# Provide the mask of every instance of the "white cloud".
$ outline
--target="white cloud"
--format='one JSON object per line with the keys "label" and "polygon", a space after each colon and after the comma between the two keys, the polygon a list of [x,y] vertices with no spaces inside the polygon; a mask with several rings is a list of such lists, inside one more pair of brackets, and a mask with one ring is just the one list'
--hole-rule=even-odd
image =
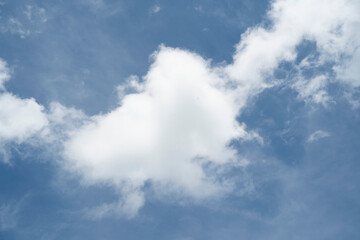
{"label": "white cloud", "polygon": [[22,99],[15,96],[9,93],[0,94],[0,158],[2,162],[9,163],[9,158],[10,156],[6,148],[6,143],[13,142],[18,143],[22,143],[31,137],[39,133],[43,129],[48,125],[48,121],[44,112],[43,113],[44,108],[40,105],[33,99]]}
{"label": "white cloud", "polygon": [[[35,100],[31,98],[27,99],[22,99],[12,94],[5,91],[6,92],[0,92],[0,144],[6,141],[11,141],[22,142],[42,129],[49,123],[44,112],[43,106],[39,105]],[[10,79],[10,72],[7,66],[6,62],[0,59],[0,86],[4,91],[3,83]]]}
{"label": "white cloud", "polygon": [[[162,47],[154,56],[154,62],[145,78],[144,91],[127,95],[123,98],[121,106],[107,114],[93,117],[92,122],[79,129],[65,145],[65,157],[68,161],[68,167],[77,172],[81,173],[88,183],[104,182],[113,184],[121,190],[126,189],[125,203],[130,202],[126,199],[134,194],[139,195],[144,184],[148,181],[165,186],[176,195],[185,196],[199,200],[211,196],[215,196],[224,191],[223,186],[212,176],[207,176],[201,164],[209,163],[218,164],[225,163],[235,157],[235,151],[228,146],[231,140],[241,138],[248,139],[256,136],[245,132],[244,127],[236,121],[238,109],[230,90],[222,88],[222,80],[212,70],[209,63],[197,55],[184,50]],[[132,208],[136,213],[141,205]],[[108,205],[101,210],[108,209]]]}
{"label": "white cloud", "polygon": [[[295,60],[296,54],[296,47],[305,39],[316,42],[318,50],[321,54],[320,58],[322,62],[329,61],[334,61],[336,64],[335,70],[337,71],[339,80],[346,78],[348,83],[358,86],[359,76],[356,71],[358,63],[358,50],[360,46],[359,29],[360,24],[359,19],[360,4],[358,1],[338,0],[321,0],[317,1],[307,0],[278,0],[273,3],[268,15],[272,23],[271,27],[267,28],[260,26],[250,29],[242,35],[242,40],[237,46],[236,52],[234,56],[234,63],[230,65],[226,69],[230,78],[239,83],[239,91],[245,99],[250,94],[257,93],[268,85],[273,83],[267,79],[271,79],[273,72],[282,61],[291,61]],[[322,92],[317,92],[318,96],[312,99],[321,102],[326,101],[326,93]],[[339,56],[347,55],[347,62]]]}
{"label": "white cloud", "polygon": [[[215,67],[198,55],[181,49],[162,47],[153,55],[154,61],[142,82],[135,76],[130,77],[126,84],[118,87],[120,105],[113,111],[88,118],[82,112],[56,104],[51,105],[49,114],[33,99],[21,99],[7,92],[0,94],[0,138],[9,141],[24,141],[35,134],[51,139],[65,141],[63,155],[66,169],[82,176],[84,183],[91,185],[102,183],[114,186],[120,197],[118,202],[103,205],[87,211],[88,216],[95,219],[107,216],[134,217],[145,202],[144,184],[151,183],[156,195],[171,195],[175,198],[187,198],[197,202],[210,197],[218,197],[232,189],[231,180],[222,178],[217,168],[230,163],[236,166],[244,167],[250,163],[237,160],[237,153],[230,145],[231,141],[256,139],[261,142],[261,138],[253,132],[246,132],[245,127],[236,120],[249,98],[278,82],[274,81],[273,72],[282,61],[294,61],[296,57],[296,47],[305,39],[315,41],[320,54],[319,63],[329,61],[335,62],[338,79],[357,87],[359,79],[357,70],[359,39],[359,2],[348,0],[276,0],[267,14],[272,24],[269,28],[257,26],[244,33],[235,53],[231,64]],[[296,83],[284,81],[299,91],[299,97],[324,104],[329,100],[325,91],[328,80],[323,75],[310,79],[300,78]],[[315,141],[329,134],[319,130],[309,137],[309,142]],[[6,74],[0,75],[0,87],[10,77]],[[0,63],[0,73],[6,73],[7,68],[5,63]],[[103,1],[91,1],[101,5]],[[31,11],[26,17],[32,18]],[[21,26],[14,20],[15,26]]]}
{"label": "white cloud", "polygon": [[309,136],[307,141],[311,143],[312,142],[314,142],[326,137],[329,137],[330,135],[331,134],[325,131],[319,130],[316,131]]}
{"label": "white cloud", "polygon": [[10,79],[10,71],[7,65],[7,64],[4,60],[0,59],[0,90],[4,90],[4,83]]}
{"label": "white cloud", "polygon": [[116,217],[114,218],[122,217],[131,218],[135,217],[139,209],[144,205],[145,201],[144,194],[140,191],[132,191],[129,193],[127,193],[126,198],[110,204],[104,204],[95,208],[86,210],[85,212],[85,216],[91,219],[97,220],[106,217]]}
{"label": "white cloud", "polygon": [[51,143],[62,144],[63,141],[68,138],[72,131],[84,124],[89,118],[81,111],[74,108],[69,108],[62,105],[56,102],[52,102],[49,107],[48,113],[47,111],[46,116],[49,123],[42,131],[40,134],[41,139],[47,143]]}
{"label": "white cloud", "polygon": [[49,113],[47,113],[44,107],[36,102],[33,98],[22,99],[6,91],[3,85],[4,82],[10,79],[10,72],[6,62],[0,59],[0,84],[2,91],[0,94],[0,160],[8,164],[10,156],[6,146],[7,143],[15,143],[19,144],[25,142],[30,138],[35,137],[39,137],[43,140],[52,141],[64,134],[67,130],[71,130],[71,126],[76,124],[76,122],[85,118],[81,111],[64,107],[56,103],[51,104]]}
{"label": "white cloud", "polygon": [[14,140],[20,142],[29,137],[40,130],[48,124],[47,118],[43,111],[44,110],[42,106],[36,103],[34,99],[21,99],[9,93],[5,93],[0,95],[0,139],[5,140]]}
{"label": "white cloud", "polygon": [[[360,85],[360,48],[359,43],[356,44],[358,45],[354,47],[355,51],[349,58],[350,59],[345,60],[343,64],[339,64],[338,66],[334,67],[338,74],[344,81],[349,83],[355,87],[359,87]],[[360,38],[360,33],[358,38],[359,40]]]}
{"label": "white cloud", "polygon": [[135,75],[131,75],[126,79],[125,84],[120,85],[117,87],[118,97],[121,101],[127,94],[131,94],[131,93],[143,91],[145,87],[143,83],[141,83],[139,77]]}
{"label": "white cloud", "polygon": [[44,23],[48,20],[46,15],[46,11],[44,8],[40,8],[36,6],[27,5],[25,10],[24,13],[29,21],[36,22]]}
{"label": "white cloud", "polygon": [[318,104],[320,103],[326,106],[330,99],[330,98],[324,88],[326,87],[327,83],[327,77],[323,75],[321,75],[316,77],[309,79],[302,78],[296,82],[293,86],[299,93],[299,96],[307,101],[310,100],[308,101],[314,102]]}
{"label": "white cloud", "polygon": [[25,38],[33,34],[37,34],[41,32],[42,25],[47,22],[48,19],[46,11],[44,8],[41,8],[34,5],[26,5],[23,11],[19,12],[14,12],[10,15],[6,16],[2,16],[3,21],[0,22],[0,32],[6,33],[10,33],[16,35],[17,35],[21,38]]}
{"label": "white cloud", "polygon": [[12,17],[10,17],[5,25],[2,26],[3,32],[10,32],[11,34],[15,34],[20,36],[20,38],[24,38],[32,33],[31,32],[31,31],[22,24],[19,19]]}
{"label": "white cloud", "polygon": [[151,8],[151,12],[150,10],[151,14],[155,14],[159,12],[161,9],[161,7],[157,5],[155,5]]}
{"label": "white cloud", "polygon": [[[204,165],[220,166],[233,161],[236,157],[236,151],[228,146],[233,139],[261,139],[255,134],[246,132],[245,127],[237,122],[236,118],[250,97],[260,93],[263,89],[279,83],[273,79],[273,72],[282,61],[294,61],[297,55],[296,48],[304,39],[316,42],[320,55],[320,61],[334,61],[338,67],[344,63],[338,56],[348,53],[347,64],[351,67],[351,59],[357,61],[350,54],[354,47],[348,44],[352,41],[359,44],[354,32],[359,27],[358,18],[359,3],[355,1],[339,0],[320,0],[315,2],[311,0],[279,0],[274,2],[268,16],[272,23],[271,27],[257,26],[244,33],[235,53],[233,64],[213,68],[210,63],[199,56],[184,50],[162,47],[154,55],[154,62],[141,83],[138,78],[132,77],[126,85],[118,87],[121,105],[111,112],[92,117],[90,122],[74,132],[69,141],[65,143],[64,155],[68,169],[81,175],[87,184],[105,183],[116,187],[121,196],[119,203],[105,204],[89,212],[95,218],[112,215],[134,216],[146,200],[142,189],[145,183],[151,183],[154,187],[156,194],[163,195],[172,194],[178,198],[187,197],[197,201],[210,197],[216,197],[231,189],[231,184],[225,180],[221,182],[216,170],[209,173]],[[322,75],[311,79],[301,79],[293,85],[293,81],[284,81],[299,91],[299,96],[325,105],[329,98],[326,92],[327,78]],[[327,133],[319,131],[309,141],[324,137]],[[137,201],[131,201],[132,196],[137,196]],[[349,80],[353,85],[356,80]]]}

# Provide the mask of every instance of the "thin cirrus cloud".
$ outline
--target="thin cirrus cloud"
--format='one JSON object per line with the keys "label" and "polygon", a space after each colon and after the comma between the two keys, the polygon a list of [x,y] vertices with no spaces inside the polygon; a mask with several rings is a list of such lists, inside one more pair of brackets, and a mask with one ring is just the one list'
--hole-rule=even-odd
{"label": "thin cirrus cloud", "polygon": [[17,215],[19,210],[19,206],[14,204],[4,204],[0,205],[0,230],[6,230],[14,228],[17,226]]}
{"label": "thin cirrus cloud", "polygon": [[47,14],[44,8],[37,7],[36,5],[27,5],[20,13],[13,15],[5,16],[7,15],[2,15],[2,20],[4,20],[0,22],[0,33],[9,33],[17,35],[21,38],[25,38],[31,35],[41,33],[42,25],[46,23],[48,20]]}
{"label": "thin cirrus cloud", "polygon": [[154,5],[151,9],[150,13],[153,14],[157,14],[159,11],[160,13],[161,7],[158,5]]}
{"label": "thin cirrus cloud", "polygon": [[[205,199],[220,197],[233,189],[234,182],[222,175],[221,167],[227,165],[238,166],[238,152],[231,146],[234,141],[256,140],[261,143],[262,139],[254,132],[246,130],[246,126],[238,122],[237,118],[251,97],[276,84],[284,84],[297,90],[300,98],[313,103],[325,104],[329,99],[326,87],[330,80],[323,74],[309,78],[302,75],[302,69],[331,62],[333,67],[328,71],[335,73],[337,82],[351,86],[360,86],[357,67],[360,55],[359,20],[360,2],[348,0],[321,0],[316,2],[309,0],[278,0],[273,2],[267,14],[270,23],[268,27],[261,25],[249,29],[243,34],[234,54],[232,63],[225,65],[215,65],[195,53],[180,49],[162,46],[152,55],[153,61],[147,74],[141,79],[134,77],[126,84],[119,87],[121,99],[118,107],[108,113],[87,117],[77,110],[69,110],[61,105],[53,104],[53,110],[47,111],[33,100],[21,99],[6,92],[2,93],[0,97],[19,104],[0,116],[0,120],[6,124],[5,116],[17,119],[21,117],[16,110],[19,106],[38,114],[38,125],[30,124],[19,131],[18,136],[28,136],[47,128],[47,136],[60,137],[64,148],[62,153],[64,168],[82,177],[83,181],[88,185],[105,184],[113,186],[119,194],[119,200],[113,203],[107,203],[86,211],[89,217],[96,219],[108,216],[133,218],[146,201],[144,186],[149,182],[154,189],[154,193],[160,196],[171,196],[176,199],[190,199],[198,203]],[[297,48],[304,40],[315,42],[319,56],[309,64],[296,62]],[[299,77],[278,82],[273,73],[281,62],[291,62],[299,71]],[[55,114],[60,114],[70,121],[79,121],[78,125],[65,126],[63,122],[54,124]],[[9,77],[2,77],[2,83]]]}
{"label": "thin cirrus cloud", "polygon": [[329,137],[331,134],[328,132],[322,130],[318,130],[314,132],[309,136],[307,141],[311,143],[314,142],[315,142],[323,138]]}

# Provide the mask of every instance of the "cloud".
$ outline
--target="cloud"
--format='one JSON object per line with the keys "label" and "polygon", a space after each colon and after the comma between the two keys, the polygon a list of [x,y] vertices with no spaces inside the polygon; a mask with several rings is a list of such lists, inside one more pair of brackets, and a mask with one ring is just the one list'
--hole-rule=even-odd
{"label": "cloud", "polygon": [[2,231],[12,229],[16,227],[17,225],[17,217],[19,210],[19,204],[2,204],[4,205],[0,205],[0,230]]}
{"label": "cloud", "polygon": [[0,95],[0,139],[5,140],[14,140],[19,142],[23,141],[40,130],[49,123],[43,111],[45,109],[40,105],[33,99],[21,99],[9,93],[5,93]]}
{"label": "cloud", "polygon": [[8,162],[8,154],[4,146],[8,142],[15,141],[13,142],[21,143],[30,137],[36,134],[41,130],[48,125],[48,121],[44,111],[44,107],[40,105],[32,98],[26,99],[22,99],[10,93],[6,92],[2,84],[10,78],[9,70],[5,61],[0,60],[0,80],[1,86],[4,92],[0,92],[0,150],[2,159],[4,162]]}
{"label": "cloud", "polygon": [[[334,70],[337,74],[337,80],[341,80],[358,87],[359,77],[354,66],[358,66],[358,53],[360,44],[359,35],[360,18],[358,14],[360,7],[358,1],[321,0],[316,2],[309,0],[279,0],[274,1],[268,14],[269,19],[271,23],[269,29],[262,25],[249,29],[242,36],[241,42],[237,45],[236,52],[234,56],[234,63],[226,67],[230,78],[239,83],[239,91],[244,97],[249,94],[258,92],[262,89],[274,83],[273,72],[281,62],[285,61],[295,63],[297,53],[296,47],[304,40],[314,41],[320,54],[318,65],[327,62],[331,62],[335,63]],[[318,96],[312,99],[322,103],[326,100],[326,93],[322,92],[317,92]],[[321,86],[325,86],[329,82],[323,82]],[[303,96],[308,98],[307,94],[301,94]],[[285,81],[286,85],[290,81]]]}
{"label": "cloud", "polygon": [[159,12],[161,9],[161,7],[157,5],[155,5],[151,8],[151,12],[150,10],[151,14],[155,14]]}
{"label": "cloud", "polygon": [[[141,189],[146,182],[163,186],[175,195],[191,197],[196,200],[200,200],[210,196],[216,196],[225,190],[215,177],[206,175],[203,164],[219,164],[226,163],[236,157],[236,151],[228,146],[232,140],[241,139],[251,139],[256,135],[245,132],[244,126],[239,124],[236,119],[238,108],[229,89],[223,87],[222,79],[211,69],[210,63],[193,53],[187,51],[162,46],[153,56],[154,61],[144,79],[143,91],[127,95],[122,99],[121,106],[109,113],[93,117],[91,122],[75,132],[71,139],[65,145],[64,157],[68,160],[68,167],[74,171],[81,173],[88,183],[105,182],[117,186],[120,191],[126,190],[124,203],[119,206],[127,206],[128,196],[142,196]],[[141,204],[137,204],[132,208],[136,213]],[[100,212],[106,212],[110,205],[105,205]],[[131,84],[137,79],[132,78]]]}
{"label": "cloud", "polygon": [[88,7],[94,14],[95,12],[97,16],[108,17],[112,16],[123,10],[123,2],[120,1],[112,2],[101,0],[81,0],[76,3]]}
{"label": "cloud", "polygon": [[104,1],[102,0],[82,0],[81,3],[88,6],[92,9],[94,10],[98,10],[106,7],[106,5]]}
{"label": "cloud", "polygon": [[10,156],[6,146],[9,143],[13,143],[20,144],[26,142],[31,138],[39,138],[42,143],[58,143],[65,139],[69,131],[75,127],[79,126],[86,118],[85,114],[78,110],[71,108],[67,108],[58,103],[51,103],[48,111],[45,107],[38,103],[32,98],[20,98],[6,91],[3,85],[4,82],[10,79],[10,71],[5,61],[0,59],[0,84],[2,91],[0,94],[0,155],[2,162],[9,163],[9,158]]}
{"label": "cloud", "polygon": [[3,90],[4,90],[4,83],[10,79],[10,71],[8,67],[6,62],[4,60],[0,59],[0,91]]}
{"label": "cloud", "polygon": [[80,110],[70,107],[66,107],[57,102],[50,103],[49,109],[46,113],[46,117],[49,123],[43,130],[40,136],[44,142],[52,144],[56,143],[61,145],[65,139],[67,139],[71,132],[83,125],[89,118]]}
{"label": "cloud", "polygon": [[41,8],[34,5],[25,5],[23,12],[14,12],[13,14],[6,16],[2,16],[3,21],[0,24],[0,32],[5,33],[9,33],[20,36],[20,38],[25,38],[33,34],[37,34],[41,32],[42,25],[46,23],[48,19],[46,11],[44,8]]}
{"label": "cloud", "polygon": [[48,20],[46,15],[46,11],[44,8],[40,8],[35,6],[27,5],[25,10],[24,13],[29,21],[35,22],[44,23]]}
{"label": "cloud", "polygon": [[[237,151],[231,147],[231,142],[241,140],[262,139],[254,133],[245,131],[245,126],[236,120],[249,99],[265,89],[277,84],[284,84],[298,90],[299,97],[323,104],[330,100],[325,90],[328,81],[325,75],[309,78],[300,78],[294,85],[294,79],[277,80],[274,76],[274,72],[282,62],[286,61],[296,65],[297,47],[305,40],[316,42],[320,56],[317,65],[329,61],[333,62],[338,75],[337,80],[342,81],[343,76],[335,67],[345,65],[352,66],[352,61],[358,61],[351,54],[359,43],[354,30],[359,26],[358,1],[345,1],[278,0],[273,3],[267,15],[271,24],[267,27],[260,25],[249,29],[243,34],[233,57],[233,63],[222,66],[215,66],[198,55],[185,50],[161,46],[159,50],[153,54],[153,62],[143,81],[136,77],[131,77],[126,85],[118,87],[121,100],[120,106],[108,113],[93,116],[89,123],[74,131],[65,145],[63,154],[67,169],[82,176],[86,184],[107,184],[115,187],[119,193],[120,199],[118,203],[104,204],[90,212],[94,219],[111,215],[134,216],[145,201],[144,186],[149,182],[157,195],[171,195],[175,198],[189,198],[196,202],[211,197],[218,197],[232,189],[232,183],[217,171],[217,167],[238,160]],[[345,83],[356,85],[356,76],[351,75]],[[325,132],[317,132],[310,141],[324,137]],[[136,202],[130,199],[136,195]],[[345,54],[347,59],[338,57]]]}
{"label": "cloud", "polygon": [[101,219],[105,217],[114,217],[116,218],[121,217],[132,218],[136,216],[139,209],[143,206],[145,202],[144,193],[137,191],[133,191],[128,193],[125,199],[119,201],[114,203],[108,204],[104,204],[95,208],[91,209],[87,209],[85,212],[85,216],[91,219],[96,220]]}
{"label": "cloud", "polygon": [[[249,29],[242,35],[231,64],[216,65],[196,54],[185,50],[162,46],[152,55],[153,61],[147,74],[142,78],[131,76],[124,85],[118,86],[119,106],[110,112],[90,117],[84,115],[81,111],[53,103],[48,111],[33,99],[21,99],[10,93],[5,92],[0,95],[0,137],[3,141],[13,141],[22,142],[34,135],[40,136],[47,141],[63,144],[64,168],[82,177],[83,182],[88,185],[104,184],[114,187],[119,196],[118,202],[105,204],[87,211],[88,217],[96,219],[108,216],[133,218],[146,201],[145,186],[149,185],[158,196],[170,196],[175,199],[190,199],[195,202],[200,202],[205,199],[220,197],[233,189],[233,181],[225,177],[222,167],[227,165],[243,167],[237,151],[232,146],[235,141],[256,140],[261,143],[261,138],[256,133],[246,130],[246,126],[238,122],[237,118],[250,99],[273,85],[282,84],[292,87],[298,91],[301,98],[318,103],[325,104],[329,98],[325,90],[329,81],[326,74],[306,78],[302,75],[280,81],[274,76],[274,72],[282,62],[291,62],[298,69],[306,67],[296,62],[298,46],[305,40],[315,42],[320,56],[316,61],[317,66],[331,61],[334,66],[331,70],[337,74],[336,80],[352,86],[359,86],[357,66],[360,42],[358,34],[359,22],[359,2],[348,0],[278,0],[273,2],[268,13],[269,26],[259,25]],[[0,85],[9,79],[8,70],[5,63],[0,63]],[[328,133],[317,130],[308,142],[316,141]],[[103,1],[90,1],[89,3],[101,6]],[[27,18],[32,19],[32,12],[26,12]],[[22,25],[17,23],[14,18],[15,27]]]}
{"label": "cloud", "polygon": [[311,143],[312,142],[314,142],[326,137],[329,137],[330,135],[331,134],[325,131],[319,130],[317,130],[308,137],[307,141]]}
{"label": "cloud", "polygon": [[121,100],[127,95],[131,93],[139,92],[145,90],[144,87],[145,87],[144,84],[141,83],[139,77],[135,75],[132,75],[126,79],[126,83],[117,87],[118,97]]}
{"label": "cloud", "polygon": [[300,97],[306,101],[310,101],[318,104],[320,103],[324,105],[325,107],[328,102],[329,102],[330,98],[327,93],[324,89],[327,83],[327,77],[323,75],[321,75],[316,77],[308,79],[304,78],[301,79],[296,82],[293,86],[299,93],[299,97]]}

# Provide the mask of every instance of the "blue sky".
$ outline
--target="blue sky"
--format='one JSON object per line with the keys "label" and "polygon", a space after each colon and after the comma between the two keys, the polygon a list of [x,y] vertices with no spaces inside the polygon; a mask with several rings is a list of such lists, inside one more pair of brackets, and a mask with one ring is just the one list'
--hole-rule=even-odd
{"label": "blue sky", "polygon": [[156,239],[179,240],[216,239],[358,239],[360,235],[359,169],[360,145],[360,67],[360,3],[355,0],[312,0],[140,1],[86,0],[68,1],[5,1],[0,3],[0,239],[77,239]]}

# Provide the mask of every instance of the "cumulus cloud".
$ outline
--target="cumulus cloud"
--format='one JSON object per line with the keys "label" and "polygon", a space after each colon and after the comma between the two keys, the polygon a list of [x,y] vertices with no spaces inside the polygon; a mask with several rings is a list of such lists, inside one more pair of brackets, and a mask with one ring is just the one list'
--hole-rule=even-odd
{"label": "cumulus cloud", "polygon": [[[122,190],[125,184],[127,192],[122,206],[128,207],[128,196],[142,196],[141,189],[147,181],[164,186],[175,194],[179,194],[198,199],[219,195],[224,189],[222,185],[212,176],[207,175],[202,166],[208,163],[220,164],[225,163],[235,158],[235,151],[228,146],[233,139],[249,139],[254,136],[244,130],[244,126],[239,124],[236,120],[238,107],[229,89],[223,88],[223,82],[211,68],[209,63],[197,55],[184,50],[162,47],[153,56],[154,62],[146,76],[143,88],[140,92],[126,95],[117,109],[105,115],[94,116],[91,122],[79,129],[65,145],[65,157],[68,161],[69,167],[75,171],[80,172],[88,183],[105,182],[113,184]],[[135,201],[137,207],[130,208],[136,212],[141,205]],[[100,212],[106,212],[110,205],[105,205]]]}
{"label": "cumulus cloud", "polygon": [[319,140],[323,138],[329,137],[330,135],[331,134],[325,131],[319,130],[318,130],[316,131],[309,136],[307,141],[311,143],[312,142],[318,141]]}
{"label": "cumulus cloud", "polygon": [[[185,50],[161,46],[153,55],[153,61],[148,72],[142,79],[133,75],[122,85],[117,88],[119,95],[119,106],[110,112],[90,117],[75,109],[67,108],[59,104],[52,104],[48,112],[32,99],[21,99],[9,93],[5,92],[0,95],[0,139],[23,141],[36,133],[54,141],[64,142],[63,156],[65,168],[72,172],[81,176],[85,185],[106,184],[114,187],[120,196],[117,202],[105,204],[87,211],[89,217],[95,219],[110,216],[134,217],[145,202],[144,186],[149,184],[159,196],[170,195],[174,198],[186,198],[198,202],[210,197],[220,197],[232,189],[232,179],[226,179],[218,169],[225,165],[244,166],[232,144],[235,141],[251,140],[255,139],[261,143],[261,139],[256,133],[246,130],[246,126],[238,122],[237,118],[251,97],[276,84],[286,84],[298,91],[301,98],[325,105],[329,98],[325,88],[329,82],[326,74],[308,78],[296,76],[296,82],[289,78],[279,82],[274,76],[274,72],[283,61],[290,62],[296,65],[297,47],[305,40],[315,42],[320,56],[316,61],[317,66],[331,61],[334,66],[333,70],[337,75],[336,79],[352,86],[359,86],[358,66],[360,41],[359,35],[359,2],[354,0],[278,0],[273,2],[268,13],[269,27],[261,25],[249,29],[242,35],[233,58],[233,62],[227,65],[215,65],[196,54]],[[9,78],[6,63],[0,63],[0,87]],[[327,132],[318,131],[309,137],[309,143],[326,136]],[[306,67],[303,62],[295,66],[299,69]],[[99,4],[103,1],[92,1]]]}
{"label": "cumulus cloud", "polygon": [[0,155],[2,162],[9,162],[9,154],[6,147],[7,143],[13,143],[20,144],[26,142],[29,138],[38,137],[43,143],[60,142],[66,138],[68,132],[80,124],[87,118],[81,111],[71,108],[67,108],[58,103],[51,103],[48,111],[45,107],[38,103],[32,98],[21,98],[11,93],[7,92],[3,85],[4,82],[10,79],[10,71],[5,61],[0,58],[0,84],[2,92],[0,92]]}
{"label": "cumulus cloud", "polygon": [[33,99],[21,99],[9,93],[5,93],[0,95],[0,139],[5,140],[14,140],[20,142],[24,141],[24,140],[40,130],[49,123],[43,111],[45,109],[40,105]]}
{"label": "cumulus cloud", "polygon": [[6,91],[3,85],[4,82],[10,79],[10,72],[5,61],[0,59],[0,85],[3,91],[4,92],[0,92],[0,146],[1,158],[3,162],[8,162],[8,154],[4,146],[8,142],[14,142],[21,143],[41,130],[49,124],[45,113],[44,112],[44,107],[40,105],[32,98],[26,99],[22,99]]}
{"label": "cumulus cloud", "polygon": [[125,84],[120,85],[117,87],[118,97],[121,100],[127,95],[131,93],[143,91],[144,89],[144,84],[140,82],[140,81],[139,77],[135,75],[132,75],[126,79]]}
{"label": "cumulus cloud", "polygon": [[53,143],[62,144],[63,141],[68,138],[72,131],[84,124],[89,117],[80,110],[76,109],[72,107],[66,107],[61,104],[57,102],[51,102],[48,110],[46,113],[46,117],[48,121],[48,125],[43,130],[40,135],[42,140],[47,143]]}
{"label": "cumulus cloud", "polygon": [[[331,60],[335,65],[334,70],[338,75],[338,80],[343,80],[345,75],[350,79],[344,82],[357,86],[357,79],[351,66],[358,58],[350,53],[356,51],[359,41],[356,37],[359,17],[358,13],[359,5],[358,1],[321,0],[316,2],[309,0],[275,0],[268,13],[270,28],[260,25],[250,29],[243,34],[234,54],[233,63],[223,66],[214,66],[196,54],[184,50],[162,46],[153,56],[153,62],[142,82],[138,77],[131,76],[126,85],[118,87],[121,105],[109,113],[93,116],[89,122],[73,132],[70,138],[65,144],[64,157],[67,169],[81,175],[87,184],[105,183],[116,187],[121,197],[119,202],[103,205],[90,211],[90,215],[96,218],[112,215],[134,216],[145,201],[143,190],[145,183],[151,183],[156,191],[162,190],[161,194],[171,194],[178,197],[188,197],[196,201],[220,195],[231,190],[231,181],[220,181],[215,167],[234,161],[237,157],[236,151],[231,148],[231,142],[240,139],[262,139],[254,133],[245,131],[245,126],[239,123],[236,118],[251,97],[259,93],[264,89],[280,83],[272,75],[281,62],[287,61],[296,64],[297,46],[305,40],[316,42],[319,55],[318,65]],[[299,97],[325,105],[329,98],[325,90],[328,81],[324,74],[310,79],[301,78],[295,83],[286,79],[284,82],[299,91]],[[320,137],[325,137],[324,132],[318,132],[308,141],[314,141]],[[346,63],[347,75],[336,68]],[[216,166],[209,172],[207,166]],[[136,201],[131,200],[136,195]]]}
{"label": "cumulus cloud", "polygon": [[[271,26],[267,28],[261,25],[254,28],[251,28],[242,35],[242,39],[237,46],[233,64],[227,65],[226,70],[230,77],[239,83],[239,91],[245,99],[248,94],[258,93],[262,89],[274,84],[272,76],[273,72],[282,61],[294,62],[297,56],[296,47],[304,40],[314,41],[320,54],[319,64],[330,61],[335,63],[334,70],[337,74],[338,80],[342,80],[354,86],[358,86],[360,79],[355,66],[359,65],[358,50],[359,52],[360,40],[359,36],[360,17],[358,13],[360,9],[360,4],[358,1],[336,0],[322,0],[318,1],[304,0],[278,0],[273,2],[268,17],[271,22]],[[319,84],[320,77],[311,81],[300,81],[297,86],[311,84],[305,87],[309,90],[306,94],[302,91],[300,95],[309,99],[309,92],[314,86]],[[317,91],[310,93],[318,96],[311,97],[318,103],[324,103],[327,99],[326,93],[317,88]],[[321,86],[324,87],[328,84],[328,81],[322,81]]]}

